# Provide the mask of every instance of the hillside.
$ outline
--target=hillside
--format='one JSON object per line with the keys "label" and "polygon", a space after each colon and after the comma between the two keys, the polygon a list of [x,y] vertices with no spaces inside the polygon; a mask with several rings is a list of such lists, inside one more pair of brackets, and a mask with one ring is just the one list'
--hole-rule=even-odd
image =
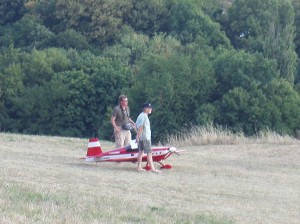
{"label": "hillside", "polygon": [[[164,170],[161,174],[145,173],[137,173],[136,164],[128,163],[105,163],[91,164],[79,159],[86,154],[88,139],[20,135],[0,133],[0,155],[1,159],[0,192],[0,223],[73,223],[219,223],[250,223],[295,224],[299,222],[300,198],[300,163],[299,142],[287,144],[256,144],[210,145],[179,147],[188,150],[183,155],[170,157],[166,162],[174,165],[172,170]],[[112,142],[101,142],[103,150],[107,150],[113,147]]]}
{"label": "hillside", "polygon": [[153,142],[164,141],[170,135],[176,134],[186,128],[211,124],[228,128],[234,132],[242,132],[248,136],[253,136],[258,132],[268,130],[293,136],[300,130],[300,1],[262,0],[212,0],[167,0],[163,1],[135,0],[50,0],[2,0],[0,6],[0,131],[36,135],[79,137],[97,135],[106,140],[110,140],[113,134],[110,118],[114,107],[118,105],[118,97],[124,94],[128,97],[131,117],[134,121],[141,111],[142,105],[146,102],[152,103],[154,109],[151,120]]}

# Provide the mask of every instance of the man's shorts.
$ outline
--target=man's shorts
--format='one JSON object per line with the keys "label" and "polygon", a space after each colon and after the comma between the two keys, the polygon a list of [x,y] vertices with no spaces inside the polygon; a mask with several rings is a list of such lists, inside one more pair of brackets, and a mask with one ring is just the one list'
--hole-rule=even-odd
{"label": "man's shorts", "polygon": [[144,151],[144,153],[152,153],[151,145],[151,141],[147,140],[141,140],[143,141],[139,141],[138,148],[139,151]]}

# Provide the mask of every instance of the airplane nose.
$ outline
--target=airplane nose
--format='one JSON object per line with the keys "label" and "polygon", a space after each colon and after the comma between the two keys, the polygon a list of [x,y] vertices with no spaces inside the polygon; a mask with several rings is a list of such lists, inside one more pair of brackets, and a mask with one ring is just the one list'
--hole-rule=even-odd
{"label": "airplane nose", "polygon": [[171,152],[175,152],[176,150],[176,148],[174,147],[170,147],[169,150]]}

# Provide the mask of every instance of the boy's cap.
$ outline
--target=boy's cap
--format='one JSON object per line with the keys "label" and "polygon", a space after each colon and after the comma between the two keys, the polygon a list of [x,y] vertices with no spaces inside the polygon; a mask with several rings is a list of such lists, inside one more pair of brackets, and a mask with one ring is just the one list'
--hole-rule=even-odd
{"label": "boy's cap", "polygon": [[152,108],[152,105],[150,103],[146,103],[143,105],[143,109],[150,108]]}

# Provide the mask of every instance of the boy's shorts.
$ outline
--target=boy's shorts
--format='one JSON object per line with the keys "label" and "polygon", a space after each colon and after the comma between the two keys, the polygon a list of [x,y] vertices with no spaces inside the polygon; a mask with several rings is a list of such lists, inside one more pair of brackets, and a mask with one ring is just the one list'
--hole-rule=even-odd
{"label": "boy's shorts", "polygon": [[143,141],[139,141],[138,148],[139,151],[144,151],[144,153],[152,153],[151,144],[152,143],[148,140],[141,140]]}

